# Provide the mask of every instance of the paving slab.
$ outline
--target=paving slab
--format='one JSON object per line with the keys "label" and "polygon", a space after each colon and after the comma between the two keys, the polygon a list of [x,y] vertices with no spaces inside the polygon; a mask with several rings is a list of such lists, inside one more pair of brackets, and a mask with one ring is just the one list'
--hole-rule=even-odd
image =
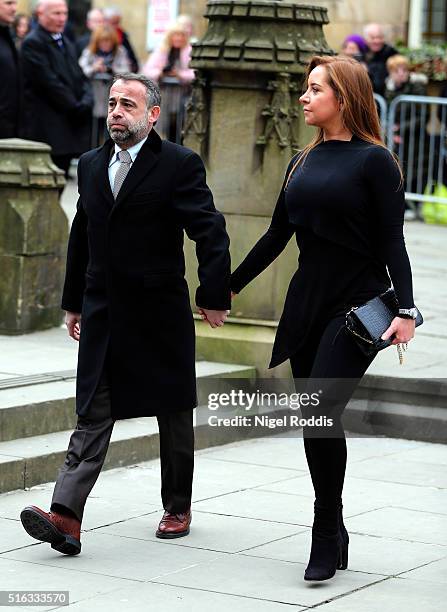
{"label": "paving slab", "polygon": [[283,493],[275,493],[258,489],[250,489],[217,497],[202,501],[196,502],[196,508],[202,511],[244,518],[254,518],[261,521],[285,523],[291,525],[307,526],[312,525],[313,517],[313,502],[312,498],[296,495],[292,497]]}
{"label": "paving slab", "polygon": [[36,543],[25,531],[18,517],[14,519],[0,518],[0,553],[9,552],[9,551],[32,545]]}
{"label": "paving slab", "polygon": [[13,378],[17,376],[17,373],[8,372],[10,373],[4,372],[0,372],[0,380],[5,380]]}
{"label": "paving slab", "polygon": [[226,445],[222,447],[214,447],[204,450],[205,456],[214,460],[220,460],[240,465],[238,469],[245,469],[245,466],[254,464],[269,467],[285,468],[294,471],[302,472],[306,473],[307,469],[301,432],[290,432],[280,438],[260,438],[246,441],[244,445],[236,443]]}
{"label": "paving slab", "polygon": [[433,487],[428,487],[424,489],[423,494],[420,493],[412,495],[401,500],[397,500],[393,505],[393,506],[415,510],[418,510],[426,512],[433,512],[434,509],[439,514],[447,515],[447,489],[441,489]]}
{"label": "paving slab", "polygon": [[[196,455],[193,488],[193,501],[211,498],[233,492],[244,490],[258,485],[276,482],[289,478],[291,474],[289,470],[278,468],[267,468],[257,465],[247,466],[241,469],[225,462],[211,460],[200,451]],[[133,487],[137,501],[142,501],[146,498],[149,503],[159,503],[160,497],[160,469],[158,460],[142,464],[135,468],[130,468],[121,473],[123,478],[123,485],[128,489],[137,482],[139,487]],[[121,495],[117,490],[113,477],[109,479],[106,472],[100,476],[92,494],[102,497]]]}
{"label": "paving slab", "polygon": [[[437,566],[431,562],[439,560],[447,553],[446,547],[433,544],[428,544],[360,534],[351,531],[349,547],[349,570],[377,574],[395,575],[408,571],[410,577],[418,578],[416,567],[429,563],[426,567]],[[306,564],[309,558],[311,542],[311,530],[307,529],[298,534],[244,551],[245,555],[274,559],[298,563]],[[436,568],[437,574],[442,568]]]}
{"label": "paving slab", "polygon": [[447,586],[447,554],[444,558],[431,562],[402,574],[402,578],[408,578],[414,580],[432,582]]}
{"label": "paving slab", "polygon": [[[439,508],[439,504],[430,506],[430,500],[442,501],[445,495],[433,498],[434,493],[446,491],[429,487],[417,487],[419,493],[415,493],[415,487],[409,484],[401,484],[385,481],[346,476],[343,493],[344,517],[354,516],[379,508],[392,506],[413,508],[432,511],[433,507]],[[256,487],[261,490],[287,494],[292,496],[307,497],[313,500],[314,496],[312,484],[309,477],[305,476],[272,484]],[[441,505],[439,512],[444,513],[444,506]],[[350,465],[348,461],[347,473],[350,474]],[[292,499],[289,504],[294,504]]]}
{"label": "paving slab", "polygon": [[[307,466],[301,432],[289,432],[278,437],[271,437],[246,441],[243,446],[238,443],[228,444],[223,447],[213,447],[205,450],[206,455],[212,458],[234,462],[281,467],[307,472]],[[347,431],[347,441],[349,463],[370,458],[416,450],[422,451],[417,456],[423,455],[423,451],[428,452],[423,443],[416,441],[388,438],[377,436],[371,437]],[[443,450],[446,455],[447,451],[444,445],[432,445],[440,448],[440,454]]]}
{"label": "paving slab", "polygon": [[233,610],[240,612],[298,612],[306,609],[300,606],[281,605],[276,602],[265,601],[255,598],[241,597],[196,589],[153,583],[136,583],[131,586],[93,597],[88,602],[90,608],[86,608],[86,603],[82,601],[69,606],[70,610],[78,612],[109,612],[120,608],[126,612],[140,612],[149,608],[157,611],[164,610],[171,612],[184,612],[188,610],[201,611],[226,612]]}
{"label": "paving slab", "polygon": [[274,467],[268,467],[261,465],[248,465],[241,467],[236,464],[214,460],[207,455],[199,454],[195,464],[194,487],[194,499],[205,499],[221,495],[228,491],[237,491],[255,487],[259,485],[282,481],[294,476],[296,472],[292,471],[288,468]]}
{"label": "paving slab", "polygon": [[156,580],[165,584],[177,585],[181,587],[185,586],[245,597],[256,597],[260,599],[305,606],[309,606],[324,602],[328,599],[361,588],[383,578],[379,576],[346,570],[337,572],[337,580],[324,581],[318,584],[305,583],[302,578],[305,565],[269,559],[258,558],[241,555],[231,555],[231,560],[225,557],[217,558],[204,565],[189,568],[182,572],[174,573]]}
{"label": "paving slab", "polygon": [[330,602],[316,608],[320,612],[393,612],[410,609],[419,612],[439,612],[442,608],[447,596],[447,591],[445,585],[439,584],[432,584],[428,587],[426,582],[400,578],[388,578],[388,579]]}
{"label": "paving slab", "polygon": [[[48,544],[44,543],[1,554],[1,559],[10,559],[18,561],[26,561],[32,565],[46,566],[48,574],[52,574],[52,568],[62,568],[76,570],[90,575],[95,573],[97,581],[101,582],[103,576],[145,581],[162,577],[195,566],[207,566],[219,556],[225,554],[207,550],[177,546],[168,546],[162,541],[155,542],[118,537],[93,530],[84,533],[82,539],[83,550],[76,556],[68,556],[57,553],[50,548]],[[148,520],[147,529],[153,531],[154,521]]]}
{"label": "paving slab", "polygon": [[376,480],[426,487],[431,486],[442,488],[447,488],[447,471],[444,465],[434,462],[421,462],[416,459],[412,460],[406,458],[402,459],[397,455],[390,458],[384,457],[365,459],[364,461],[352,463],[349,468],[349,475]]}
{"label": "paving slab", "polygon": [[401,508],[389,507],[375,510],[352,517],[347,517],[345,521],[346,526],[349,531],[410,541],[436,544],[447,546],[447,532],[445,515],[432,512],[425,512]]}
{"label": "paving slab", "polygon": [[447,449],[446,445],[440,444],[430,444],[427,449],[426,445],[416,444],[412,447],[405,449],[399,450],[399,461],[415,461],[421,464],[427,463],[447,466]]}
{"label": "paving slab", "polygon": [[[89,498],[85,511],[82,525],[83,531],[111,525],[115,523],[155,513],[155,517],[149,520],[155,525],[161,517],[163,511],[161,502],[152,504],[136,501],[132,499],[127,499],[121,495],[114,498],[101,497],[92,493]],[[49,510],[54,484],[50,482],[45,490],[38,490],[34,487],[26,491],[11,492],[5,500],[1,499],[0,508],[0,533],[3,539],[4,532],[2,527],[11,527],[16,522],[23,531],[20,521],[20,512],[26,505],[35,505],[46,511]],[[2,524],[1,519],[7,519],[11,522]],[[3,541],[0,540],[0,552],[3,547]],[[32,541],[28,536],[28,544]]]}
{"label": "paving slab", "polygon": [[[39,564],[13,560],[0,556],[1,590],[40,591],[44,590],[59,591],[69,591],[70,602],[83,601],[84,606],[88,600],[96,595],[108,593],[129,585],[129,580],[114,577],[102,576],[100,581],[97,575],[87,572],[79,572],[72,568],[58,567],[52,567],[50,572],[48,566]],[[34,607],[26,606],[17,608],[21,610],[35,611],[54,609],[55,605]],[[61,610],[67,610],[70,606],[63,606]],[[138,584],[134,579],[132,585]],[[87,610],[92,608],[83,607]]]}
{"label": "paving slab", "polygon": [[[166,541],[168,545],[189,547],[212,550],[220,552],[234,553],[276,540],[281,540],[297,533],[296,526],[277,523],[272,521],[267,524],[263,521],[202,512],[197,509],[197,505],[195,503],[190,536]],[[115,536],[157,542],[154,529],[148,528],[148,517],[144,516],[118,523],[98,529],[98,533],[110,534]]]}
{"label": "paving slab", "polygon": [[[78,348],[78,343],[68,337],[66,327],[62,325],[53,329],[15,336],[8,336],[0,335],[0,371],[8,372],[24,376],[40,373],[76,369]],[[61,309],[61,322],[63,313]]]}

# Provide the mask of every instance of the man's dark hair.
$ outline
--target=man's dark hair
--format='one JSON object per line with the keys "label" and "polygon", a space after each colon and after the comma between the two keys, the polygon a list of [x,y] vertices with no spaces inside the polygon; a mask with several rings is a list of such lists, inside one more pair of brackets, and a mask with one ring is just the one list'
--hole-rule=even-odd
{"label": "man's dark hair", "polygon": [[157,84],[153,81],[145,76],[141,74],[131,73],[129,72],[127,73],[116,74],[113,79],[112,85],[119,80],[128,81],[137,81],[143,84],[146,89],[146,101],[148,109],[154,106],[160,106],[161,102],[161,95],[160,90]]}

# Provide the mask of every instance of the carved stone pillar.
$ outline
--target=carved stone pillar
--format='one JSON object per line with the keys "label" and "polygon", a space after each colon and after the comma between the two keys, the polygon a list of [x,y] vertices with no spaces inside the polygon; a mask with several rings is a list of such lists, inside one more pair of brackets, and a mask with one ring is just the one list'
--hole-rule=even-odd
{"label": "carved stone pillar", "polygon": [[[226,216],[234,269],[268,226],[288,163],[298,148],[310,139],[309,130],[305,128],[298,99],[302,90],[304,72],[311,57],[317,54],[331,54],[321,27],[328,22],[327,9],[278,0],[210,0],[207,5],[208,29],[204,36],[193,48],[192,67],[196,69],[197,79],[188,109],[184,132],[185,144],[201,154],[206,164],[208,181],[215,197],[216,205]],[[297,264],[296,245],[290,244],[283,255],[237,297],[234,303],[231,322],[222,329],[209,332],[201,322],[197,322],[198,354],[209,359],[255,364],[265,376],[277,322],[280,316],[288,284]],[[191,247],[188,251],[189,269],[196,269],[194,252]],[[195,274],[191,272],[188,279],[193,292],[196,285]],[[285,369],[277,368],[274,375],[282,375]]]}
{"label": "carved stone pillar", "polygon": [[62,321],[62,312],[60,308],[61,290],[65,266],[65,256],[68,232],[68,222],[59,202],[59,189],[66,183],[62,173],[51,161],[49,145],[18,139],[0,139],[0,334],[20,334],[60,325]]}

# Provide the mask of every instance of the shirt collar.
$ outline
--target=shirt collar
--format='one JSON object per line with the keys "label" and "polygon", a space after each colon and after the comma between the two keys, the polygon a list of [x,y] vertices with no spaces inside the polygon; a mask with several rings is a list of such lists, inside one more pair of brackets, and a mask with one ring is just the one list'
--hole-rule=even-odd
{"label": "shirt collar", "polygon": [[[147,135],[145,138],[137,143],[131,147],[127,149],[128,153],[130,154],[132,163],[134,162],[140,150],[146,141],[147,139]],[[118,160],[117,154],[122,150],[115,142],[114,153],[110,161],[109,166],[110,166]]]}

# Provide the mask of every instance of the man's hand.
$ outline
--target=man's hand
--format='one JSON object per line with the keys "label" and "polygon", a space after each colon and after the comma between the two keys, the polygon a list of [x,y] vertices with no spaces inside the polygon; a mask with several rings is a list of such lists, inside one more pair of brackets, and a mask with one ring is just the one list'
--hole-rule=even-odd
{"label": "man's hand", "polygon": [[65,323],[67,327],[69,336],[75,340],[79,342],[81,330],[81,314],[72,312],[66,311],[65,319]]}
{"label": "man's hand", "polygon": [[198,308],[198,311],[204,321],[206,320],[212,328],[223,326],[226,319],[230,311],[228,310],[211,310],[202,308]]}

